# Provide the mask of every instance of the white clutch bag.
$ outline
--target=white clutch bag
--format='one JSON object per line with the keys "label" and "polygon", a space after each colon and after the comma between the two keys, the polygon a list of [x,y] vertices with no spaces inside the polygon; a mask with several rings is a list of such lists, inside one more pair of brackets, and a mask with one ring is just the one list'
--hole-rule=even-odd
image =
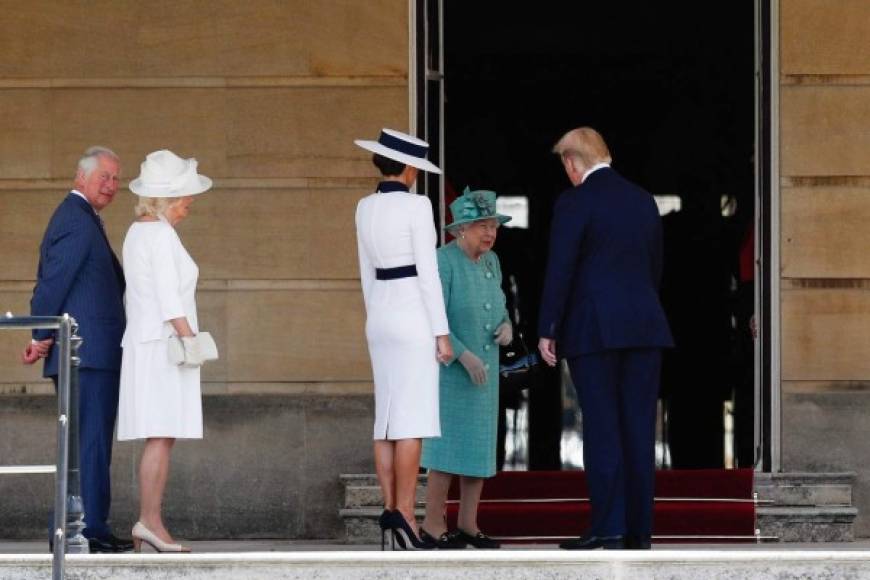
{"label": "white clutch bag", "polygon": [[173,364],[190,368],[201,366],[205,362],[219,359],[217,347],[214,340],[209,332],[201,332],[193,337],[188,337],[170,336],[168,344],[168,354],[170,362]]}

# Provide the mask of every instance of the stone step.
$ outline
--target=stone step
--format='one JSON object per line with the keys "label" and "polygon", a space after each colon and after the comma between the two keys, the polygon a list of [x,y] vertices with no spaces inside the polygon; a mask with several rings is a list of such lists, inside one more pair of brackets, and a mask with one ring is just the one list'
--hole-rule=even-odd
{"label": "stone step", "polygon": [[[850,542],[854,540],[853,526],[858,510],[853,507],[831,506],[759,506],[756,513],[759,535],[766,538],[776,538],[782,542]],[[373,544],[380,542],[380,531],[376,520],[383,510],[379,507],[353,507],[340,510],[340,515],[345,523],[346,539],[351,544]],[[418,508],[417,513],[418,517],[423,517],[423,510]]]}
{"label": "stone step", "polygon": [[759,506],[756,511],[756,524],[762,536],[776,536],[783,542],[854,542],[853,526],[858,510],[849,506]]}
{"label": "stone step", "polygon": [[[345,488],[344,508],[374,507],[383,506],[383,497],[379,486],[349,486]],[[418,505],[424,505],[425,500],[426,488],[425,482],[421,482],[417,487],[416,494],[416,500]]]}
{"label": "stone step", "polygon": [[[623,580],[647,580],[654,577],[684,580],[699,578],[730,580],[793,580],[815,578],[870,580],[870,551],[790,550],[745,549],[735,550],[679,550],[571,552],[551,550],[503,550],[494,551],[360,552],[276,552],[172,555],[168,554],[128,554],[71,556],[67,558],[66,577],[70,580],[109,578],[116,580],[160,580],[171,578],[190,580],[297,580],[316,578],[323,580],[405,580],[409,578],[496,580],[532,578]],[[47,555],[0,555],[0,576],[5,580],[32,580],[50,577],[51,557]]]}
{"label": "stone step", "polygon": [[[382,512],[382,507],[359,507],[341,509],[339,513],[345,525],[346,536],[345,541],[350,544],[379,544],[381,540],[381,531],[378,523],[378,519]],[[424,515],[424,509],[417,508],[415,512],[419,521]]]}
{"label": "stone step", "polygon": [[760,499],[773,501],[774,505],[791,506],[852,506],[852,488],[856,477],[856,473],[758,473],[755,477],[755,489]]}
{"label": "stone step", "polygon": [[[779,506],[852,506],[852,487],[856,477],[855,473],[845,473],[758,473],[755,477],[755,488],[759,500],[765,502],[770,501]],[[346,508],[382,505],[382,498],[376,476],[372,474],[351,474],[339,476],[346,489],[344,505]],[[418,480],[418,503],[422,502],[425,495],[426,476],[421,474]]]}
{"label": "stone step", "polygon": [[[378,487],[379,483],[375,474],[341,474],[339,478],[342,485],[347,486]],[[418,475],[418,483],[425,483],[427,476],[422,473]]]}

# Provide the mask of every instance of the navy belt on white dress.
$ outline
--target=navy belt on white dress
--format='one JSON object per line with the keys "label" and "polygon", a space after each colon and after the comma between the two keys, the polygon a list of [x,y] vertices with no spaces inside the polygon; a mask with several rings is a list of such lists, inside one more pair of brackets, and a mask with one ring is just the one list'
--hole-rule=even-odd
{"label": "navy belt on white dress", "polygon": [[418,276],[416,265],[409,265],[390,268],[375,268],[376,275],[376,279],[381,280],[391,280]]}

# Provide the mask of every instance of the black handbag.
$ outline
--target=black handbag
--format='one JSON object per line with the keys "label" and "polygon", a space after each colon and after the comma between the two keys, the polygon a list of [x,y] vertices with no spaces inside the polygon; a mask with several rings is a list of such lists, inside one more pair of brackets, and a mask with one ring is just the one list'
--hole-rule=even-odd
{"label": "black handbag", "polygon": [[522,391],[534,388],[536,381],[536,373],[539,362],[538,354],[529,352],[521,330],[517,329],[513,342],[500,350],[500,356],[499,373],[500,377],[499,382],[500,391],[506,396],[517,395]]}
{"label": "black handbag", "polygon": [[511,275],[507,278],[509,283],[508,295],[513,306],[509,311],[509,316],[514,329],[513,341],[500,349],[499,380],[500,395],[512,401],[524,391],[535,387],[536,381],[536,371],[539,364],[538,353],[530,352],[525,341],[520,320],[519,307],[519,294],[515,276]]}

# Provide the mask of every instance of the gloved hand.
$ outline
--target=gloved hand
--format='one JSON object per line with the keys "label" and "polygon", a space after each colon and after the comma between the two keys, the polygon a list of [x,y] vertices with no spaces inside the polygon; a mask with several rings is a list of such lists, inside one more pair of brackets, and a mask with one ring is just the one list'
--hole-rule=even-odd
{"label": "gloved hand", "polygon": [[513,340],[513,334],[511,322],[505,322],[499,325],[494,333],[494,341],[501,346],[508,346]]}
{"label": "gloved hand", "polygon": [[487,372],[481,359],[468,350],[467,350],[459,356],[458,360],[464,367],[468,373],[472,381],[476,385],[481,385],[487,383]]}
{"label": "gloved hand", "polygon": [[183,336],[180,337],[184,350],[184,361],[182,364],[183,367],[192,368],[200,367],[204,362],[199,346],[199,343],[196,336]]}

